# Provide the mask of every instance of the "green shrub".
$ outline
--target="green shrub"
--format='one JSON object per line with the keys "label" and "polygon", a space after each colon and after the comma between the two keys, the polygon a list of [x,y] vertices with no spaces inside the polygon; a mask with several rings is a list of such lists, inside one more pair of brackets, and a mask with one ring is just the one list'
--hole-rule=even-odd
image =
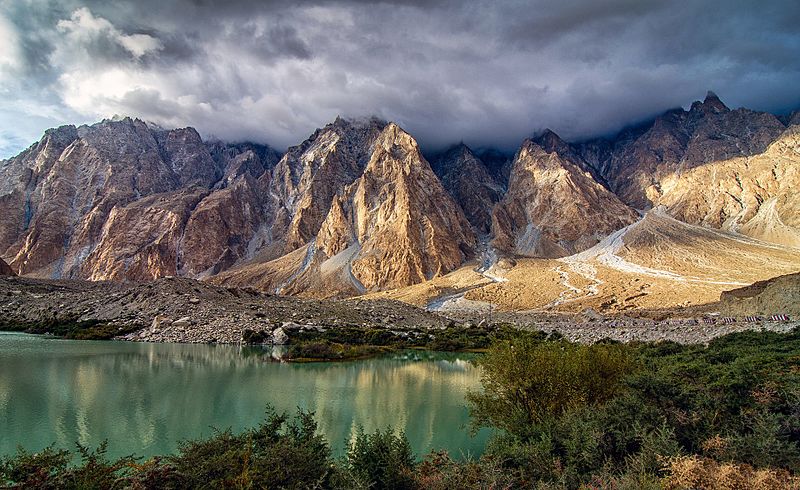
{"label": "green shrub", "polygon": [[329,360],[343,360],[365,358],[385,353],[393,350],[389,347],[369,345],[348,345],[330,342],[326,340],[318,340],[316,341],[305,341],[290,345],[286,359],[291,360],[307,361],[318,360],[322,361]]}
{"label": "green shrub", "polygon": [[399,490],[414,488],[413,472],[414,468],[414,457],[409,442],[403,433],[396,435],[391,429],[385,431],[377,430],[369,435],[359,430],[354,440],[349,446],[346,461],[347,467],[358,480],[367,487],[377,489],[395,489]]}
{"label": "green shrub", "polygon": [[19,447],[15,455],[0,460],[0,484],[20,488],[55,489],[101,489],[122,488],[126,486],[127,479],[134,467],[135,459],[131,456],[112,461],[106,458],[107,443],[103,442],[96,450],[77,444],[80,464],[71,466],[72,454],[66,450],[57,450],[51,446],[37,453],[30,453]]}
{"label": "green shrub", "polygon": [[230,430],[219,431],[209,439],[184,442],[176,455],[166,460],[174,469],[181,488],[284,488],[299,489],[325,485],[332,473],[332,462],[329,446],[322,436],[316,433],[317,426],[312,413],[298,410],[296,417],[291,420],[287,414],[277,414],[268,408],[266,420],[257,428],[234,435]]}
{"label": "green shrub", "polygon": [[536,426],[575,409],[608,401],[620,391],[623,377],[634,369],[634,364],[625,347],[618,345],[583,345],[564,342],[542,342],[526,336],[521,336],[516,339],[498,342],[491,347],[485,356],[477,360],[476,364],[482,368],[481,382],[483,386],[483,392],[471,392],[467,394],[474,427],[483,426],[498,428],[524,439],[534,433]]}

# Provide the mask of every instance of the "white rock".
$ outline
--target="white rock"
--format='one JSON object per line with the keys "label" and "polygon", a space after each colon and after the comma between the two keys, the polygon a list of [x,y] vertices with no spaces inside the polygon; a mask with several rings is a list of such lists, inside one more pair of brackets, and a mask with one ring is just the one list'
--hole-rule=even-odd
{"label": "white rock", "polygon": [[287,344],[289,340],[288,336],[283,329],[279,327],[272,332],[272,343],[275,345],[283,345]]}
{"label": "white rock", "polygon": [[187,327],[191,325],[191,318],[187,316],[188,317],[183,317],[173,322],[172,325],[178,327]]}

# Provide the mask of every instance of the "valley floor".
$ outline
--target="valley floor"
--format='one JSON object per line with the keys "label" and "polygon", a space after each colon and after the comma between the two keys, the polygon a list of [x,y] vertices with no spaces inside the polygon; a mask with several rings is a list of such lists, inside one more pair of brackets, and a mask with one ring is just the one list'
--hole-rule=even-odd
{"label": "valley floor", "polygon": [[[224,288],[193,280],[172,278],[148,283],[125,283],[39,280],[26,278],[0,278],[0,330],[22,330],[79,338],[117,338],[134,341],[207,343],[286,342],[285,334],[295,332],[322,332],[333,341],[346,342],[336,338],[336,329],[359,329],[364,332],[389,331],[398,336],[445,329],[490,329],[502,325],[531,330],[559,333],[570,340],[590,343],[606,338],[624,342],[669,340],[684,343],[702,343],[729,333],[747,330],[789,331],[800,322],[764,320],[746,321],[741,316],[731,323],[725,323],[719,315],[711,315],[709,306],[652,310],[637,310],[626,314],[604,315],[590,309],[576,315],[555,307],[548,310],[512,311],[483,307],[480,299],[487,291],[471,289],[465,295],[476,294],[479,300],[456,298],[455,303],[471,303],[479,306],[434,312],[399,301],[384,299],[313,300],[275,296],[248,289]],[[591,291],[587,281],[576,282],[576,289]],[[549,284],[554,285],[565,280],[557,277]]]}
{"label": "valley floor", "polygon": [[727,303],[719,303],[722,292],[745,286],[754,282],[800,271],[800,249],[760,241],[738,234],[691,225],[673,219],[658,210],[652,210],[639,221],[610,235],[589,250],[558,260],[523,258],[501,260],[485,270],[485,265],[479,262],[468,264],[453,273],[415,286],[373,294],[368,297],[396,299],[461,318],[480,314],[518,323],[526,323],[555,314],[580,315],[589,319],[599,316],[619,317],[623,316],[652,318],[658,320],[704,316],[713,312],[750,315],[799,314],[800,295],[795,288],[785,290],[785,297],[748,313]]}

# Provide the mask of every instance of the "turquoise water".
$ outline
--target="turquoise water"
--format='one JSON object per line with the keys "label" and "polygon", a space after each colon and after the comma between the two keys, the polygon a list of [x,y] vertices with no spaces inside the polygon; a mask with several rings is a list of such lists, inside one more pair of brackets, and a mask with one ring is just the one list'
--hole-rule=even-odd
{"label": "turquoise water", "polygon": [[110,456],[132,455],[149,456],[174,452],[180,440],[210,435],[213,427],[240,430],[258,424],[268,403],[280,411],[295,411],[297,407],[314,411],[321,430],[338,456],[360,425],[368,431],[389,426],[404,430],[418,457],[434,449],[446,449],[454,456],[481,454],[487,437],[486,431],[471,438],[466,427],[469,419],[464,400],[465,390],[479,388],[479,372],[469,362],[469,355],[419,352],[404,352],[377,359],[340,363],[291,364],[270,362],[271,350],[257,347],[60,340],[38,336],[0,332],[0,454],[11,454],[18,444],[35,451],[55,442],[56,446],[73,449],[76,442],[94,447],[107,438]]}

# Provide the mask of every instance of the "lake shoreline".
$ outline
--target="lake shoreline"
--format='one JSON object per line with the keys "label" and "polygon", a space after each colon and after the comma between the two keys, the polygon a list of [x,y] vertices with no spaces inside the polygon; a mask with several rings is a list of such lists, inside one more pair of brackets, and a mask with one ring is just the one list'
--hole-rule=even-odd
{"label": "lake shoreline", "polygon": [[[605,317],[598,315],[519,314],[525,322],[493,321],[485,317],[452,318],[396,301],[353,299],[314,300],[272,295],[246,288],[225,288],[190,279],[167,278],[145,283],[99,282],[0,277],[0,329],[38,333],[53,333],[68,337],[90,339],[115,339],[139,342],[242,345],[260,338],[259,343],[280,344],[292,340],[292,332],[342,331],[355,328],[375,335],[383,331],[395,336],[426,335],[440,336],[439,332],[450,330],[463,332],[507,327],[550,334],[554,332],[573,342],[593,343],[606,339],[622,342],[672,341],[684,344],[705,343],[717,337],[746,330],[786,332],[797,326],[800,322],[786,322],[724,323],[718,318],[692,310],[676,312],[674,318],[658,320],[628,317]],[[464,345],[444,346],[443,350],[462,350],[476,347],[468,342]],[[363,343],[328,335],[327,340],[342,343]]]}

